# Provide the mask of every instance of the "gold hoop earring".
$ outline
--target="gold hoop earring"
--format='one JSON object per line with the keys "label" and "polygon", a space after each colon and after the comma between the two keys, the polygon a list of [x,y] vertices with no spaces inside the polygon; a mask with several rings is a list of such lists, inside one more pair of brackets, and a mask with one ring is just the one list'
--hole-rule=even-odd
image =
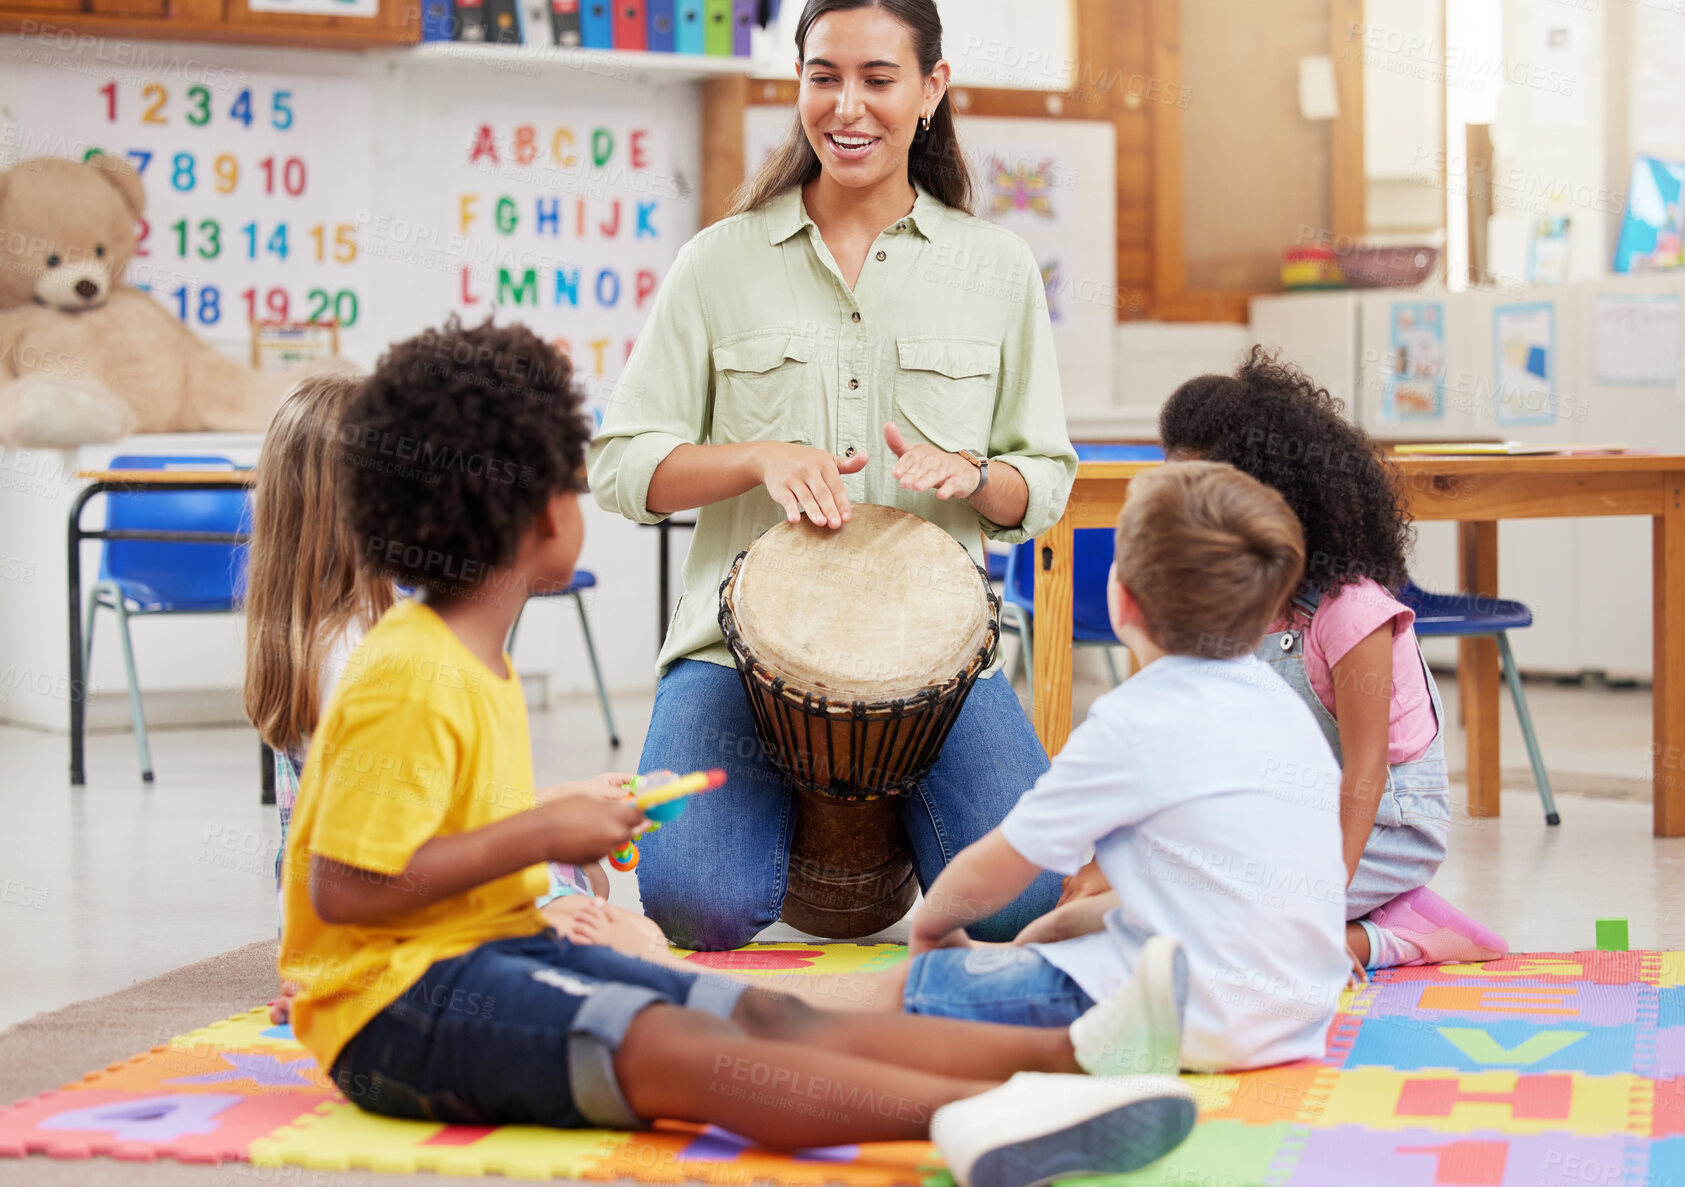
{"label": "gold hoop earring", "polygon": [[931,122],[929,116],[922,116],[920,122],[921,131],[927,132],[930,130]]}

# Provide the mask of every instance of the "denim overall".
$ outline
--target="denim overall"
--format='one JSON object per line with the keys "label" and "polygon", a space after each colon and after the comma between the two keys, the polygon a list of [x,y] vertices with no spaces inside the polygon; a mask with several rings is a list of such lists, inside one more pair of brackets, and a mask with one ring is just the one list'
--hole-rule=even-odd
{"label": "denim overall", "polygon": [[[1368,842],[1347,893],[1347,919],[1357,920],[1401,894],[1426,885],[1446,856],[1450,817],[1447,768],[1443,745],[1444,715],[1435,680],[1423,661],[1422,670],[1439,730],[1426,751],[1417,759],[1390,765],[1385,789]],[[1288,630],[1265,634],[1257,654],[1296,691],[1313,713],[1338,762],[1342,759],[1337,723],[1310,685],[1304,659],[1302,630],[1323,598],[1320,591],[1309,590],[1295,596]]]}

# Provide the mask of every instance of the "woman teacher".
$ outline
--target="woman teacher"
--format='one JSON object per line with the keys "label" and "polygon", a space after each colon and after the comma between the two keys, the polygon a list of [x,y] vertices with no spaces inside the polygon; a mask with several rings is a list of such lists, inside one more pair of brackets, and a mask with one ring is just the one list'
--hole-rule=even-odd
{"label": "woman teacher", "polygon": [[[659,658],[662,671],[640,770],[726,768],[731,781],[641,843],[640,887],[644,909],[677,945],[705,951],[738,948],[778,918],[785,893],[797,795],[764,754],[742,686],[718,625],[719,588],[736,555],[782,518],[839,529],[859,502],[895,506],[937,523],[977,556],[980,535],[1015,544],[1048,529],[1061,515],[1074,475],[1041,273],[1028,245],[1007,230],[969,216],[971,180],[956,136],[934,0],[809,0],[798,24],[799,116],[785,144],[743,188],[732,216],[701,232],[678,253],[589,453],[590,484],[600,505],[644,524],[700,507],[680,599]],[[1004,674],[980,678],[919,793],[899,801],[920,884],[927,888],[956,853],[994,828],[1049,765],[1046,755]],[[1045,873],[1016,903],[973,931],[979,939],[1007,939],[1057,902],[1058,878]]]}

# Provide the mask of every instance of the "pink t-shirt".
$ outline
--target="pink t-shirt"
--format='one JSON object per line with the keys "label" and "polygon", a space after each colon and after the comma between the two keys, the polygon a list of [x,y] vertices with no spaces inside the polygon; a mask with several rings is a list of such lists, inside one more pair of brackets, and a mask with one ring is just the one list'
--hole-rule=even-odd
{"label": "pink t-shirt", "polygon": [[[1414,613],[1372,579],[1360,578],[1323,597],[1304,634],[1303,647],[1307,677],[1320,702],[1332,717],[1335,713],[1333,666],[1341,661],[1354,646],[1376,630],[1390,623],[1393,634],[1393,683],[1388,740],[1388,765],[1419,759],[1429,747],[1438,730],[1413,628]],[[1282,630],[1286,625],[1279,623],[1271,629]]]}

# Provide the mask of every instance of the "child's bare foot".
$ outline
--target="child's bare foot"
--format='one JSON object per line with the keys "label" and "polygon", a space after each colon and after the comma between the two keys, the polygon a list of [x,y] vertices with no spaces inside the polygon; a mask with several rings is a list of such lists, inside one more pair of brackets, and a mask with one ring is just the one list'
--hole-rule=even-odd
{"label": "child's bare foot", "polygon": [[279,996],[269,1004],[269,1018],[273,1025],[284,1025],[290,1023],[290,1006],[299,989],[298,985],[289,981],[281,981]]}
{"label": "child's bare foot", "polygon": [[540,912],[549,924],[564,938],[574,939],[572,932],[578,915],[596,901],[592,896],[573,894],[566,894],[553,900],[540,908]]}
{"label": "child's bare foot", "polygon": [[670,952],[667,938],[658,925],[647,917],[601,900],[588,900],[573,916],[567,938],[577,943],[592,944],[608,947],[623,954],[658,963],[683,965],[682,960]]}

